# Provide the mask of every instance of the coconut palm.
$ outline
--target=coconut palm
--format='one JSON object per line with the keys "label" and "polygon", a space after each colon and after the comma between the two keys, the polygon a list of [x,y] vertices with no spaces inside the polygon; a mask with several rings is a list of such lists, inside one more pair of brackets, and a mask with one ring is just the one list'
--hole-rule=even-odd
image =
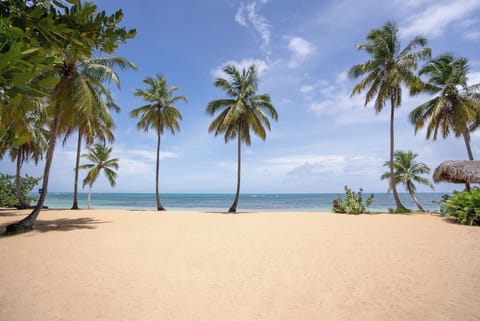
{"label": "coconut palm", "polygon": [[151,129],[155,130],[157,135],[156,168],[156,200],[157,210],[161,211],[165,210],[160,200],[159,189],[159,170],[160,152],[161,136],[165,129],[170,131],[173,136],[180,129],[178,121],[182,119],[182,115],[174,104],[180,101],[187,101],[186,96],[174,96],[174,93],[180,89],[177,87],[167,87],[167,81],[165,77],[157,74],[156,77],[146,77],[143,82],[149,87],[142,89],[135,89],[135,96],[143,98],[148,104],[131,111],[131,117],[140,117],[137,125],[137,129],[147,132]]}
{"label": "coconut palm", "polygon": [[16,161],[15,192],[21,209],[29,208],[31,206],[24,199],[21,192],[21,168],[24,162],[33,159],[36,165],[43,158],[43,154],[47,147],[47,140],[48,132],[46,128],[46,112],[44,107],[40,101],[24,95],[21,95],[18,104],[9,106],[9,112],[5,113],[3,118],[8,124],[8,133],[18,143],[8,144],[0,147],[0,160],[8,149],[12,161]]}
{"label": "coconut palm", "polygon": [[[359,94],[366,89],[365,106],[374,99],[374,108],[377,113],[382,111],[387,102],[390,102],[390,177],[394,178],[394,110],[401,105],[402,97],[402,90],[403,86],[413,89],[421,86],[422,83],[420,79],[414,72],[417,67],[418,61],[430,57],[431,51],[429,48],[425,48],[427,41],[424,37],[417,36],[407,44],[405,48],[401,49],[397,26],[393,22],[388,22],[380,29],[372,29],[367,36],[367,43],[363,44],[357,45],[357,49],[364,51],[370,55],[370,59],[364,63],[353,66],[349,72],[349,76],[353,78],[358,78],[365,75],[365,77],[353,88],[351,96]],[[398,211],[406,210],[400,201],[393,179],[391,179],[389,187],[393,192],[395,203]]]}
{"label": "coconut palm", "polygon": [[[396,151],[394,157],[394,161],[393,165],[394,169],[394,173],[393,180],[396,185],[403,184],[416,204],[420,211],[424,212],[425,211],[419,202],[415,194],[416,190],[416,187],[414,183],[417,183],[429,186],[433,190],[434,188],[432,183],[426,178],[422,177],[422,175],[430,173],[430,169],[426,164],[416,161],[417,154],[410,151],[406,152],[402,151]],[[390,171],[384,173],[381,177],[382,180],[391,180]],[[390,168],[390,161],[386,161],[383,166]]]}
{"label": "coconut palm", "polygon": [[473,160],[473,156],[470,144],[470,125],[473,130],[479,115],[480,105],[477,95],[471,94],[470,89],[478,86],[467,87],[469,66],[467,58],[457,58],[450,54],[446,54],[433,59],[420,70],[420,75],[427,75],[429,78],[423,90],[437,96],[419,106],[414,109],[410,114],[410,120],[415,126],[415,133],[426,125],[426,138],[429,139],[433,134],[433,139],[436,139],[439,131],[445,139],[452,132],[457,137],[463,136],[469,160]]}
{"label": "coconut palm", "polygon": [[[55,86],[49,95],[51,119],[49,127],[49,133],[48,148],[46,152],[42,186],[37,204],[31,213],[21,221],[8,225],[6,229],[7,232],[14,232],[31,229],[35,222],[46,199],[50,172],[57,138],[61,133],[62,126],[66,120],[73,119],[74,113],[81,113],[88,109],[91,103],[91,97],[88,93],[88,85],[79,77],[78,62],[87,57],[92,57],[93,52],[99,51],[111,54],[119,45],[135,35],[135,30],[127,30],[123,27],[118,27],[123,15],[120,9],[112,15],[107,15],[103,12],[98,12],[95,4],[87,3],[76,3],[69,7],[63,6],[57,11],[53,7],[49,9],[55,17],[53,21],[51,38],[57,63],[55,64],[56,78],[60,80],[51,83]],[[41,32],[36,32],[37,36],[46,36]]]}
{"label": "coconut palm", "polygon": [[89,169],[87,175],[83,181],[83,188],[87,185],[89,186],[88,198],[87,199],[89,210],[91,207],[91,193],[93,185],[97,179],[102,169],[111,186],[114,187],[116,183],[115,180],[118,174],[114,171],[119,169],[119,158],[114,158],[110,159],[110,155],[112,151],[112,147],[107,148],[104,144],[97,143],[92,148],[91,146],[87,147],[88,153],[81,156],[93,163],[84,164],[79,166],[80,169]]}
{"label": "coconut palm", "polygon": [[209,115],[213,116],[219,112],[210,125],[208,130],[216,136],[223,133],[225,142],[237,138],[237,185],[235,198],[233,203],[228,212],[236,213],[240,192],[241,160],[241,145],[243,141],[247,146],[251,145],[251,140],[250,129],[263,140],[267,139],[265,127],[269,130],[271,129],[270,124],[269,117],[276,121],[278,117],[277,111],[272,104],[270,96],[266,94],[257,95],[258,85],[257,74],[255,65],[251,65],[248,69],[244,69],[240,72],[233,65],[228,65],[223,68],[223,72],[227,75],[229,79],[217,78],[214,83],[215,86],[224,90],[230,98],[214,100],[209,103],[206,110]]}
{"label": "coconut palm", "polygon": [[107,139],[110,143],[114,141],[114,136],[112,130],[115,126],[109,110],[119,111],[120,107],[114,103],[113,99],[109,90],[104,84],[108,82],[113,81],[117,88],[120,88],[120,80],[114,68],[119,68],[123,70],[130,69],[136,69],[136,66],[123,57],[104,57],[102,58],[83,58],[78,61],[78,76],[83,83],[83,88],[85,88],[85,94],[89,96],[88,101],[85,108],[72,115],[66,115],[66,118],[73,116],[73,118],[64,120],[61,131],[65,131],[65,137],[64,142],[76,129],[78,132],[75,170],[73,204],[71,209],[78,209],[78,168],[80,160],[80,153],[83,139],[87,145],[92,145],[95,139],[105,142]]}

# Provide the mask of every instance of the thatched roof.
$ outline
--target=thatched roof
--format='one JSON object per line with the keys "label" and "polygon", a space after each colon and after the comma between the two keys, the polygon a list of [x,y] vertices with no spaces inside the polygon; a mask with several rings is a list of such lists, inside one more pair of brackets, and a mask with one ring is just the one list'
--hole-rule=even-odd
{"label": "thatched roof", "polygon": [[438,166],[435,170],[433,176],[434,183],[438,183],[443,181],[447,182],[456,183],[480,183],[480,161],[445,161]]}

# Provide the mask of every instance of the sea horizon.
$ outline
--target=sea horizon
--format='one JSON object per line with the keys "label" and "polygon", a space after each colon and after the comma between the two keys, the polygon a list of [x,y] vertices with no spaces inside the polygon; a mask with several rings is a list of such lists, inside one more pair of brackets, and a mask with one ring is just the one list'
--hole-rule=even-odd
{"label": "sea horizon", "polygon": [[[340,196],[344,197],[344,193],[241,193],[238,206],[238,211],[304,211],[309,212],[316,211],[331,211],[333,201]],[[161,202],[168,210],[196,211],[200,210],[207,211],[224,211],[229,208],[235,195],[231,193],[160,193]],[[98,192],[91,195],[92,208],[98,209],[156,210],[156,205],[155,193],[118,193]],[[366,210],[372,212],[388,212],[389,208],[394,208],[395,204],[392,193],[362,193],[365,201],[370,195],[374,194],[373,202]],[[73,203],[73,192],[48,192],[44,205],[50,208],[71,208]],[[442,196],[450,193],[433,192],[435,193],[416,193],[417,197],[424,208],[428,211],[439,212]],[[399,193],[399,197],[404,205],[411,210],[418,209],[408,193]],[[78,193],[79,208],[87,208],[87,193]]]}

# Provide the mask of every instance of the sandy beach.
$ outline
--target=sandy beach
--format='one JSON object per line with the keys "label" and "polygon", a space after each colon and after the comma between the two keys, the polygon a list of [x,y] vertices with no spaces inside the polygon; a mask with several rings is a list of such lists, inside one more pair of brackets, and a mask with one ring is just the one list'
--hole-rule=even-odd
{"label": "sandy beach", "polygon": [[[480,228],[456,225],[436,215],[366,215],[354,216],[323,213],[247,213],[227,215],[221,213],[132,211],[124,210],[48,210],[41,213],[35,231],[0,238],[0,320],[16,321],[57,320],[277,320],[410,320],[480,320]],[[0,210],[0,230],[26,215],[26,211]]]}

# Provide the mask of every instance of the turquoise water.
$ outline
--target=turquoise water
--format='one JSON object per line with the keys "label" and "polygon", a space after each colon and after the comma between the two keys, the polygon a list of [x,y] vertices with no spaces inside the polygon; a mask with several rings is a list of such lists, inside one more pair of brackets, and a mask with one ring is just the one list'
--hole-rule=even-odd
{"label": "turquoise water", "polygon": [[[333,200],[340,194],[335,193],[325,194],[241,194],[237,210],[246,211],[330,211]],[[223,211],[227,210],[233,202],[234,195],[230,194],[161,194],[162,205],[171,210],[200,210]],[[155,193],[92,193],[92,207],[99,209],[115,208],[122,209],[139,209],[150,210],[156,208]],[[50,208],[71,208],[73,201],[73,193],[49,193],[44,204]],[[367,209],[371,211],[386,211],[394,206],[393,194],[376,193],[372,205]],[[443,193],[418,193],[417,196],[424,208],[433,211],[439,211],[439,203]],[[416,209],[415,205],[408,194],[400,192],[400,198],[405,206],[412,209]],[[79,207],[87,209],[87,193],[79,193]],[[365,199],[370,194],[364,193]]]}

